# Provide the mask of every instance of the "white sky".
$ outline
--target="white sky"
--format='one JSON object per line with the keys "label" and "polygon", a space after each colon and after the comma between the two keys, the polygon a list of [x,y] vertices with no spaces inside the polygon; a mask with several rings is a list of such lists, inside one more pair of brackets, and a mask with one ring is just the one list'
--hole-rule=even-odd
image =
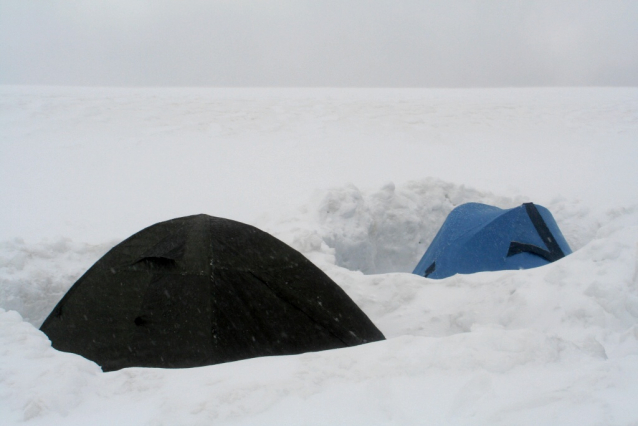
{"label": "white sky", "polygon": [[269,86],[436,87],[602,85],[638,86],[638,1],[600,0],[501,1],[439,0],[316,0],[0,0],[0,84],[101,85],[114,86]]}

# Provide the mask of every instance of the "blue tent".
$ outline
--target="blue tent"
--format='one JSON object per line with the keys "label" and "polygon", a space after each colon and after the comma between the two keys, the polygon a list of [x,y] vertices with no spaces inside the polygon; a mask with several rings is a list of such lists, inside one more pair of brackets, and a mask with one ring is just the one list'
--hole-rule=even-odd
{"label": "blue tent", "polygon": [[546,208],[529,203],[510,209],[503,209],[479,203],[467,203],[457,207],[451,212],[415,269],[413,273],[422,276],[439,279],[448,277],[458,273],[466,274],[483,271],[527,269],[544,265],[559,259],[572,252],[553,217]]}

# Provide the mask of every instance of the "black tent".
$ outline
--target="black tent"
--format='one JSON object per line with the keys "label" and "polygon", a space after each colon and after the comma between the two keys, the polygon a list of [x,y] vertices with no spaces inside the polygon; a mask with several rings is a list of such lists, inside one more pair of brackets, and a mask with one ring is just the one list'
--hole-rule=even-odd
{"label": "black tent", "polygon": [[384,339],[383,335],[340,287],[302,255],[274,237],[251,226],[230,220],[201,215],[197,215],[162,222],[146,228],[116,246],[87,271],[71,288],[40,327],[56,349],[79,354],[98,363],[105,372],[134,366],[176,368],[201,366],[261,356],[292,354],[351,346]]}

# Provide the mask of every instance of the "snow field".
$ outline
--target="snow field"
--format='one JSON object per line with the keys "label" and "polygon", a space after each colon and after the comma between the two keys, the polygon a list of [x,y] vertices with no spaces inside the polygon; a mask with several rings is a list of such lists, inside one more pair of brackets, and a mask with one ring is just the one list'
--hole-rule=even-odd
{"label": "snow field", "polygon": [[[6,425],[115,425],[267,425],[271,424],[336,425],[634,425],[638,423],[638,227],[636,159],[638,120],[638,89],[571,89],[455,91],[313,91],[153,90],[2,88],[2,175],[1,201],[12,208],[0,212],[5,225],[0,237],[0,420]],[[260,358],[194,369],[172,370],[132,368],[105,374],[87,359],[54,350],[37,327],[76,279],[119,240],[160,219],[201,212],[247,221],[275,235],[304,254],[336,281],[370,317],[389,340],[352,348],[291,356]],[[491,272],[431,280],[409,274],[453,206],[472,200],[509,208],[531,200],[549,208],[575,253],[550,265],[532,270]],[[88,183],[100,190],[89,197]],[[428,162],[428,154],[438,157],[440,164]],[[188,167],[196,156],[206,161]],[[126,151],[133,159],[117,160]],[[559,159],[545,155],[552,148]]]}

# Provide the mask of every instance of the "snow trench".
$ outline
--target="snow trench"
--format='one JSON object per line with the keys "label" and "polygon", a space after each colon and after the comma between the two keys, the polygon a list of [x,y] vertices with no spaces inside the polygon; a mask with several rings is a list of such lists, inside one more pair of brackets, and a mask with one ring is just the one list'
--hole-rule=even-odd
{"label": "snow trench", "polygon": [[[523,198],[509,198],[434,179],[426,179],[407,183],[399,187],[389,183],[377,190],[363,191],[352,185],[317,192],[308,203],[291,212],[277,215],[275,220],[258,220],[256,225],[286,242],[323,268],[329,264],[365,274],[380,274],[392,272],[411,272],[431,242],[442,223],[453,208],[467,202],[481,202],[505,208],[513,207],[530,200]],[[25,320],[38,327],[69,288],[89,267],[119,241],[110,241],[95,246],[61,237],[54,240],[45,240],[36,244],[17,239],[0,243],[0,308],[19,312]],[[600,226],[588,209],[575,202],[556,200],[548,205],[573,250],[578,250],[593,238]]]}
{"label": "snow trench", "polygon": [[[352,185],[331,189],[321,194],[317,194],[310,204],[301,209],[303,217],[294,219],[292,214],[288,219],[288,234],[280,231],[287,224],[266,225],[273,232],[302,252],[322,251],[333,256],[335,265],[354,271],[360,271],[365,274],[380,274],[394,272],[411,272],[425,252],[449,213],[457,206],[470,202],[479,202],[503,208],[512,208],[533,200],[523,197],[506,197],[435,179],[426,179],[419,181],[413,181],[398,187],[391,182],[374,191],[363,191]],[[592,239],[600,225],[588,208],[575,201],[556,199],[545,205],[553,214],[572,249],[577,251]]]}

